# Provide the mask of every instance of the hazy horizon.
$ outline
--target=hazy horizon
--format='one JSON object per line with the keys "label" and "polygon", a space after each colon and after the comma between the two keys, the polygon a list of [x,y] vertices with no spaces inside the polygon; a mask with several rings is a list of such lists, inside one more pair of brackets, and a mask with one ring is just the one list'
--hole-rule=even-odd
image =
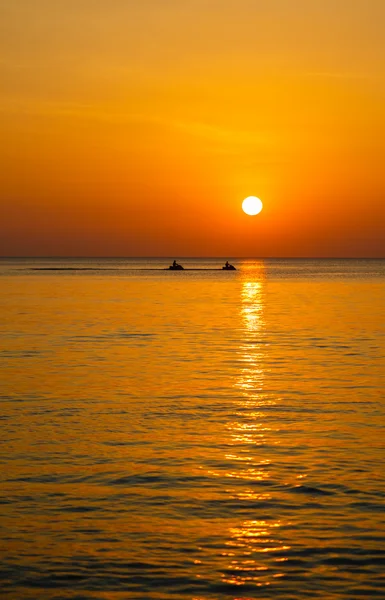
{"label": "hazy horizon", "polygon": [[181,260],[186,259],[213,259],[224,260],[228,259],[243,260],[385,260],[385,256],[299,256],[239,256],[227,255],[219,256],[187,255],[185,256],[175,254],[164,256],[147,255],[137,256],[132,255],[128,256],[100,255],[68,255],[64,256],[56,255],[36,255],[24,256],[20,255],[8,256],[0,256],[0,260],[13,259],[76,259],[117,259],[121,260],[140,259],[165,259],[169,260],[176,257]]}

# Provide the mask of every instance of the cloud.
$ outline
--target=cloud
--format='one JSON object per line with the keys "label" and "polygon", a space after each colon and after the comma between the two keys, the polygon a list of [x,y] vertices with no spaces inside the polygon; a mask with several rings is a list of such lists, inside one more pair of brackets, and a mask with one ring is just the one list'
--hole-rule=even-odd
{"label": "cloud", "polygon": [[337,79],[352,80],[369,79],[374,77],[374,75],[369,74],[349,72],[327,71],[312,71],[308,72],[304,72],[304,77],[315,78]]}

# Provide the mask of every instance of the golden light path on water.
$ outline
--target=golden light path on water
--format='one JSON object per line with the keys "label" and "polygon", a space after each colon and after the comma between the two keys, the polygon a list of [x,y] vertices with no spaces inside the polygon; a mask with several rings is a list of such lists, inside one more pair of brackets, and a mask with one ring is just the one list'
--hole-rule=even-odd
{"label": "golden light path on water", "polygon": [[[235,386],[242,394],[235,408],[235,419],[229,427],[231,442],[237,450],[236,454],[226,454],[226,460],[244,462],[244,468],[227,474],[231,478],[240,478],[250,482],[250,487],[236,493],[238,501],[268,502],[271,498],[271,493],[261,491],[262,484],[270,479],[270,459],[258,458],[258,448],[264,445],[267,437],[271,438],[268,443],[278,443],[276,439],[277,430],[273,432],[266,422],[266,408],[275,404],[264,392],[266,372],[265,312],[264,299],[264,272],[262,264],[256,264],[252,275],[242,283],[240,309],[240,317],[242,328],[242,337],[238,352],[240,367]],[[282,521],[274,519],[248,519],[229,529],[228,550],[225,554],[229,561],[223,580],[229,584],[241,586],[251,584],[257,587],[269,586],[275,580],[284,576],[278,565],[288,559],[281,554],[291,548],[281,541],[279,535]],[[272,554],[279,551],[279,557],[273,559],[277,566],[273,572],[265,558],[267,554]]]}

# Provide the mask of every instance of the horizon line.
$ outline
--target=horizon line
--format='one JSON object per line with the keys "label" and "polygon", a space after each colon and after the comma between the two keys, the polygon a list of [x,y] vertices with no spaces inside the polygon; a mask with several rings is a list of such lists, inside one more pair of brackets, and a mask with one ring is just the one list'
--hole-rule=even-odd
{"label": "horizon line", "polygon": [[244,260],[384,260],[385,256],[298,256],[233,256],[229,255],[221,256],[185,256],[179,255],[167,256],[126,256],[118,255],[114,256],[92,255],[35,255],[31,256],[21,255],[13,255],[5,256],[0,256],[0,260],[7,259],[67,259],[148,259],[167,260],[172,259],[176,256],[179,260],[200,259],[216,259],[221,260],[225,259]]}

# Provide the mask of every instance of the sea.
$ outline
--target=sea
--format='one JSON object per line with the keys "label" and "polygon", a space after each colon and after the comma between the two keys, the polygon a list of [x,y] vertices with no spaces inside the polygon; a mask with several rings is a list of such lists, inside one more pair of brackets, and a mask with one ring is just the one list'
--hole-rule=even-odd
{"label": "sea", "polygon": [[[0,597],[7,600],[324,600],[385,598],[385,259],[230,259],[170,257],[172,258],[2,259],[0,262]],[[186,268],[182,272],[167,269],[174,258]],[[235,272],[221,270],[226,259],[236,266]]]}

